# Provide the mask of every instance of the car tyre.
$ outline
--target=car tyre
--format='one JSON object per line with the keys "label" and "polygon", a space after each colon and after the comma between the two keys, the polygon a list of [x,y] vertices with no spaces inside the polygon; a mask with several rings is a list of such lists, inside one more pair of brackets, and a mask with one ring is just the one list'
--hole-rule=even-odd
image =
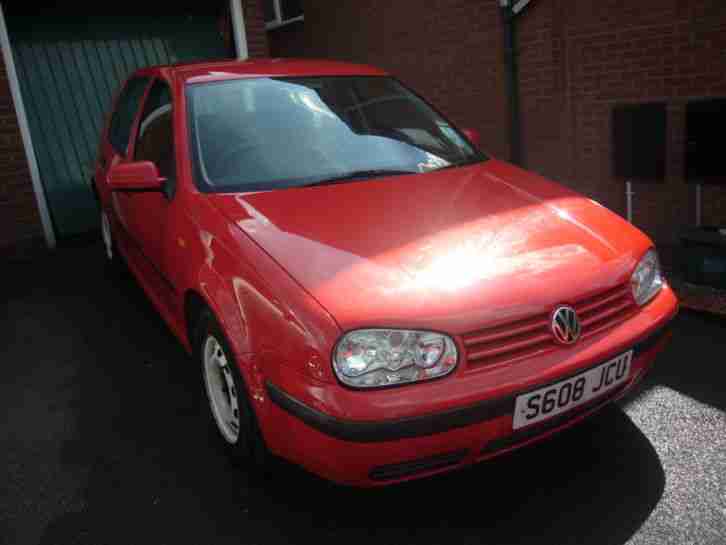
{"label": "car tyre", "polygon": [[267,476],[271,463],[271,456],[266,445],[249,398],[248,390],[227,340],[213,314],[207,309],[202,312],[195,329],[195,352],[197,359],[201,364],[203,384],[208,404],[208,411],[216,436],[234,463],[251,470],[251,476],[260,477]]}

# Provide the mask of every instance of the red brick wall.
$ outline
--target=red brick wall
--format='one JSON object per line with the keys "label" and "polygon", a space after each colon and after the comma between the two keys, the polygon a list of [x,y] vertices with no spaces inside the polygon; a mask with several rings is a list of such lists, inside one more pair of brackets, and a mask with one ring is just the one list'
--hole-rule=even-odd
{"label": "red brick wall", "polygon": [[0,56],[0,249],[19,243],[43,236],[42,227],[36,205],[30,174],[11,95],[4,62]]}
{"label": "red brick wall", "polygon": [[434,4],[417,0],[361,0],[342,2],[338,0],[305,0],[305,21],[268,32],[271,50],[275,56],[293,57],[298,56],[331,58],[373,64],[389,70],[433,102],[458,125],[479,129],[487,148],[496,155],[507,154],[506,99],[503,93],[502,37],[496,0],[440,0]]}
{"label": "red brick wall", "polygon": [[[667,171],[665,184],[634,184],[634,222],[661,243],[676,243],[679,230],[695,221],[695,190],[684,182],[685,104],[689,99],[726,95],[726,3],[716,0],[642,0],[636,3],[617,0],[549,0],[532,2],[520,21],[519,35],[525,158],[528,166],[556,178],[590,195],[624,215],[626,206],[624,180],[615,179],[612,172],[611,114],[614,106],[623,103],[665,101],[668,105]],[[703,188],[703,222],[726,224],[726,188]]]}
{"label": "red brick wall", "polygon": [[[526,166],[587,194],[620,213],[625,215],[625,182],[612,176],[610,119],[614,104],[660,100],[668,102],[668,155],[666,183],[656,185],[635,184],[634,222],[663,244],[675,243],[679,230],[695,220],[694,190],[683,181],[683,152],[685,136],[684,104],[691,98],[726,95],[726,1],[713,0],[534,0],[517,21],[522,105],[523,150]],[[319,56],[366,62],[386,67],[427,96],[457,123],[480,129],[484,146],[497,156],[508,157],[505,84],[503,78],[502,27],[496,0],[439,0],[424,7],[415,0],[336,2],[329,0],[308,0],[305,4],[305,23],[269,32],[271,53],[282,56]],[[726,224],[726,189],[704,188],[703,222]]]}
{"label": "red brick wall", "polygon": [[[239,0],[242,6],[245,23],[248,52],[250,57],[268,57],[269,53],[267,36],[264,21],[264,16],[262,4],[262,0]],[[231,15],[228,5],[220,19],[220,30],[222,34],[230,55],[235,56],[235,48]]]}
{"label": "red brick wall", "polygon": [[243,12],[245,20],[248,48],[250,57],[265,57],[269,56],[269,52],[267,36],[264,23],[264,17],[262,4],[262,0],[242,0]]}
{"label": "red brick wall", "polygon": [[270,53],[270,57],[297,57],[306,56],[305,51],[309,48],[306,33],[306,28],[309,28],[310,22],[306,25],[305,21],[298,21],[288,25],[274,29],[268,32]]}

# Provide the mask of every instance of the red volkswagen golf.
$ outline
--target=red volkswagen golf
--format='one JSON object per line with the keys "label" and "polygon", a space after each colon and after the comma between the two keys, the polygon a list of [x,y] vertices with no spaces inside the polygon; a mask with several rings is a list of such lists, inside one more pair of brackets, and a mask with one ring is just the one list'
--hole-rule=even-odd
{"label": "red volkswagen golf", "polygon": [[257,471],[275,454],[340,483],[368,486],[397,482],[462,467],[537,441],[576,423],[622,395],[643,377],[668,338],[667,327],[677,310],[677,299],[662,277],[653,244],[643,233],[592,200],[478,151],[475,131],[461,130],[389,74],[371,67],[320,61],[262,60],[149,68],[136,73],[125,83],[101,142],[93,183],[100,202],[105,254],[112,264],[123,259],[178,339],[199,363],[213,422],[229,452]]}

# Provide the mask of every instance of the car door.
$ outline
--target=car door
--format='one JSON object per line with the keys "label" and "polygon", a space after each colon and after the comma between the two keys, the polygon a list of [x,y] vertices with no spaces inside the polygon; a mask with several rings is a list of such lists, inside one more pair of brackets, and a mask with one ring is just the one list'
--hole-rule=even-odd
{"label": "car door", "polygon": [[161,192],[115,192],[116,202],[132,245],[131,251],[137,254],[139,260],[138,264],[150,286],[167,306],[171,305],[174,294],[174,288],[169,279],[166,256],[167,252],[168,219],[174,199],[176,187],[176,161],[175,156],[171,90],[164,80],[156,79],[147,93],[129,150],[129,161],[149,161],[155,164],[161,177],[165,178],[165,189]]}

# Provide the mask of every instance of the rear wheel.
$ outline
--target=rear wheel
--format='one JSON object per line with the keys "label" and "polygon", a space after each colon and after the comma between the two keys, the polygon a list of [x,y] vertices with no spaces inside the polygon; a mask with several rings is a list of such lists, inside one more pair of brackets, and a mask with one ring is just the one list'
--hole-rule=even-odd
{"label": "rear wheel", "polygon": [[201,363],[203,378],[211,419],[223,446],[232,459],[261,474],[269,467],[270,456],[261,433],[254,411],[250,403],[247,388],[221,328],[210,311],[204,310],[198,322],[195,339],[196,354]]}

